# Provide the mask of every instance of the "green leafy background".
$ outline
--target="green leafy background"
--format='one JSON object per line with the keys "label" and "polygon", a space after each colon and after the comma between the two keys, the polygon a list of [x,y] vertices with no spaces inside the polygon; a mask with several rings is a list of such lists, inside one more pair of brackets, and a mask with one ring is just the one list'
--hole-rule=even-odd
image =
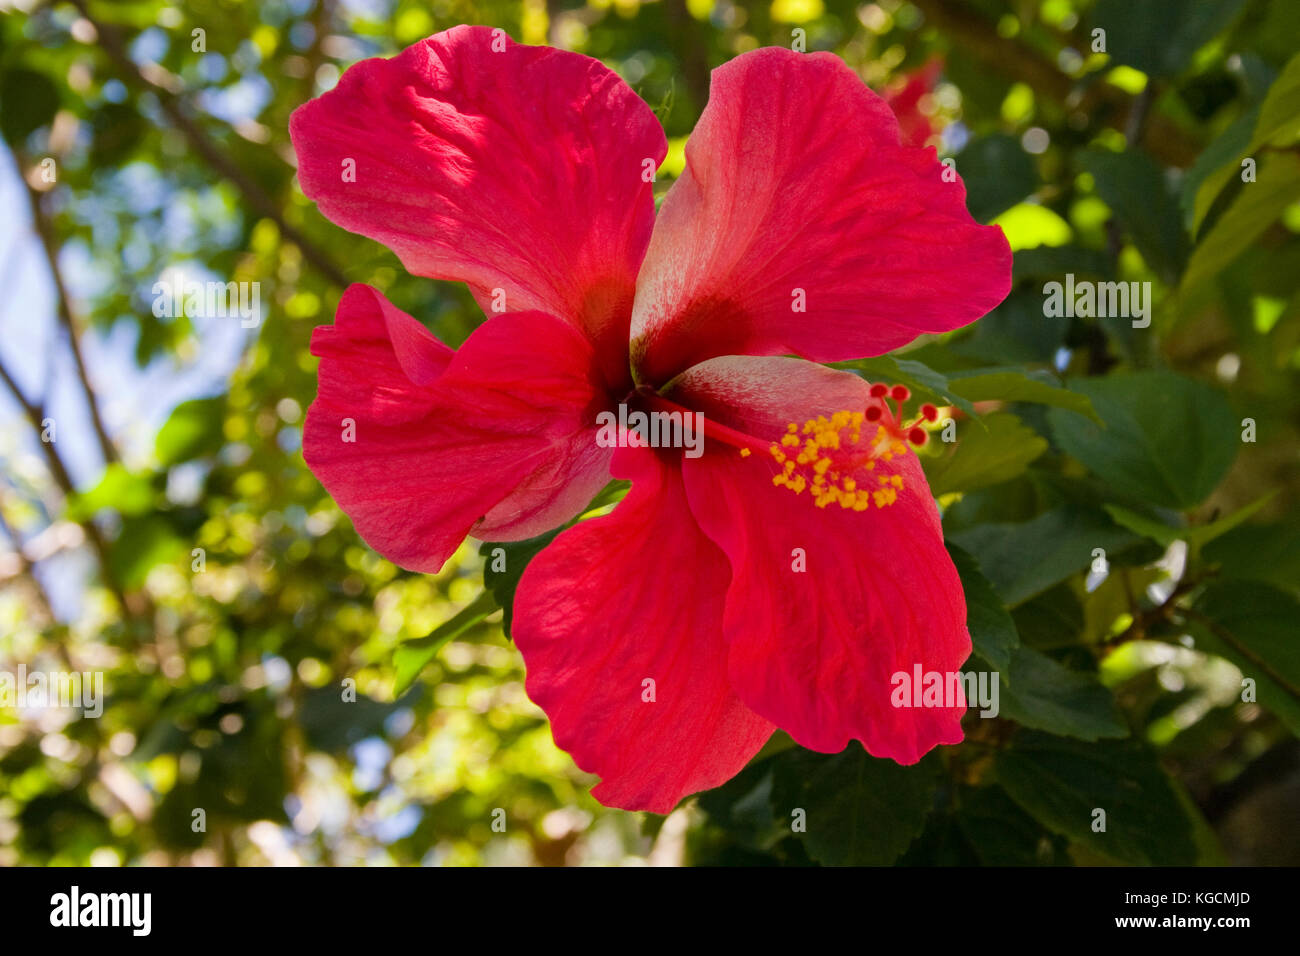
{"label": "green leafy background", "polygon": [[[6,297],[0,493],[0,667],[103,670],[110,698],[99,721],[0,708],[0,863],[892,864],[1136,865],[1300,862],[1300,604],[1300,524],[1296,521],[1300,342],[1300,8],[1291,0],[875,0],[641,0],[184,2],[59,0],[0,14],[0,127],[6,146],[10,289],[21,271],[42,277],[44,300]],[[301,461],[299,428],[316,387],[311,328],[329,321],[345,282],[370,282],[455,345],[483,318],[463,288],[411,278],[384,248],[329,225],[295,186],[288,114],[335,82],[341,68],[466,21],[603,58],[656,109],[672,144],[655,189],[660,197],[682,167],[682,147],[707,97],[708,70],[744,51],[806,35],[807,48],[836,51],[878,90],[940,55],[944,79],[928,100],[979,220],[1003,225],[1016,255],[1009,298],[974,327],[848,366],[871,379],[903,383],[946,410],[923,455],[966,592],[976,668],[1000,672],[1000,716],[967,715],[965,740],[907,768],[869,757],[856,743],[835,756],[806,752],[780,733],[740,776],[663,817],[603,809],[523,691],[523,667],[507,633],[518,574],[549,537],[493,550],[469,541],[439,576],[407,574],[370,552]],[[155,318],[148,291],[164,270],[184,263],[230,281],[261,281],[265,318],[213,385],[180,393],[142,422],[115,420],[111,342],[138,373],[183,382],[209,346],[207,320]],[[1152,321],[1045,315],[1043,286],[1069,274],[1078,280],[1151,282]],[[56,376],[83,404],[52,444],[37,440]],[[20,325],[48,327],[47,349],[15,349]],[[592,508],[608,508],[626,489],[612,484]]]}

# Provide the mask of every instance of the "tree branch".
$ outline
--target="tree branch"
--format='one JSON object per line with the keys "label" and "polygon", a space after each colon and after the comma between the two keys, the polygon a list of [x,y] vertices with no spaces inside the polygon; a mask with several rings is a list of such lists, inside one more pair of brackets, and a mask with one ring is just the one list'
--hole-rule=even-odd
{"label": "tree branch", "polygon": [[80,324],[72,310],[71,301],[58,264],[58,249],[52,224],[41,207],[41,193],[27,184],[26,188],[30,204],[34,228],[40,240],[55,289],[58,321],[66,333],[77,376],[82,389],[105,464],[111,464],[119,460],[118,452],[107,431],[100,412],[95,391],[90,380],[79,339]]}
{"label": "tree branch", "polygon": [[[6,386],[22,409],[31,426],[35,431],[51,475],[66,499],[76,494],[76,489],[53,443],[44,441],[41,437],[45,415],[43,406],[34,404],[28,401],[7,369],[0,362],[0,381]],[[112,569],[108,546],[99,529],[89,517],[79,522],[97,558],[105,584],[117,600],[124,614],[132,614],[132,608],[126,598],[125,592]]]}
{"label": "tree branch", "polygon": [[85,0],[69,0],[97,31],[102,47],[130,85],[153,93],[170,123],[183,135],[190,146],[211,168],[234,185],[254,209],[277,224],[282,236],[300,248],[304,258],[329,280],[340,287],[345,287],[350,283],[342,271],[327,254],[287,221],[277,203],[243,170],[230,159],[189,114],[181,99],[177,94],[149,78],[130,58],[116,29],[97,20],[91,16]]}

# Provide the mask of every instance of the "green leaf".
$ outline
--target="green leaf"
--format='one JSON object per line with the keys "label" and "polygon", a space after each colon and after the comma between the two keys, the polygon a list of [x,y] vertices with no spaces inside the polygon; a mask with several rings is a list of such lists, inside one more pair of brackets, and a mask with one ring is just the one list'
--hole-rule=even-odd
{"label": "green leaf", "polygon": [[513,600],[520,579],[529,562],[564,530],[595,512],[616,504],[625,496],[630,486],[628,481],[615,480],[608,483],[589,503],[580,516],[566,525],[527,540],[512,542],[484,542],[478,551],[485,561],[483,577],[485,586],[492,594],[503,611],[502,629],[506,637],[510,638],[513,619]]}
{"label": "green leaf", "polygon": [[564,529],[558,528],[535,537],[518,542],[484,542],[478,551],[485,561],[483,576],[485,588],[492,595],[497,606],[503,609],[503,631],[506,637],[510,637],[513,618],[513,602],[518,583],[528,563]]}
{"label": "green leaf", "polygon": [[117,578],[127,590],[139,588],[143,585],[148,574],[155,566],[172,562],[188,549],[188,545],[178,537],[167,519],[157,514],[142,514],[128,517],[123,522],[121,530],[110,550],[110,562]]}
{"label": "green leaf", "polygon": [[1300,520],[1292,519],[1285,523],[1244,525],[1226,533],[1206,546],[1203,556],[1206,561],[1219,565],[1219,574],[1224,577],[1264,581],[1295,594],[1300,594]]}
{"label": "green leaf", "polygon": [[1184,224],[1195,234],[1199,233],[1202,224],[1217,198],[1234,175],[1241,173],[1241,160],[1246,157],[1260,111],[1258,104],[1239,117],[1199,155],[1184,179],[1180,201],[1184,215]]}
{"label": "green leaf", "polygon": [[[1192,828],[1176,791],[1152,754],[1136,740],[1086,742],[1034,732],[1018,733],[1011,747],[996,756],[995,779],[1015,801],[1043,825],[1104,858],[1137,865],[1191,865],[1198,855]],[[1094,831],[1095,810],[1105,811],[1105,831]]]}
{"label": "green leaf", "polygon": [[1100,511],[1078,506],[1068,505],[1044,513],[1027,522],[1006,524],[982,524],[950,534],[951,540],[972,553],[1002,599],[1010,606],[1015,606],[1090,565],[1095,548],[1104,549],[1108,555],[1118,552],[1138,541],[1130,532],[1115,525]]}
{"label": "green leaf", "polygon": [[1014,622],[990,583],[980,571],[978,562],[972,555],[955,545],[948,543],[947,548],[961,579],[967,610],[967,627],[972,639],[973,652],[989,663],[993,669],[1004,672],[1008,671],[1012,652],[1020,643]]}
{"label": "green leaf", "polygon": [[1295,142],[1300,136],[1300,53],[1291,58],[1281,74],[1273,81],[1263,101],[1237,118],[1224,132],[1202,152],[1184,180],[1182,203],[1189,226],[1198,232],[1226,185],[1242,172],[1242,161],[1248,157],[1259,159],[1258,153],[1269,145],[1284,146]]}
{"label": "green leaf", "polygon": [[923,828],[934,801],[937,765],[931,757],[906,768],[892,761],[872,757],[855,742],[833,756],[802,750],[777,757],[772,799],[775,816],[789,826],[797,809],[805,811],[806,833],[800,834],[808,855],[824,865],[889,865],[902,854]]}
{"label": "green leaf", "polygon": [[394,650],[393,661],[395,673],[394,696],[401,696],[411,685],[444,645],[483,621],[499,607],[492,592],[485,591],[461,611],[425,637],[403,643]]}
{"label": "green leaf", "polygon": [[302,697],[298,712],[298,721],[309,744],[315,749],[333,753],[340,752],[366,738],[382,733],[385,721],[396,711],[408,705],[406,701],[381,702],[357,693],[355,700],[344,700],[338,688],[332,685],[308,690]]}
{"label": "green leaf", "polygon": [[1123,720],[1111,692],[1092,675],[1067,668],[1042,653],[1023,646],[1012,650],[1010,665],[999,684],[1000,716],[1013,720],[1028,728],[1090,741],[1105,738],[1120,738],[1128,736],[1130,730]]}
{"label": "green leaf", "polygon": [[134,105],[108,102],[96,109],[91,118],[92,140],[90,150],[90,162],[95,167],[119,166],[139,148],[149,126]]}
{"label": "green leaf", "polygon": [[982,223],[987,223],[1001,213],[1030,196],[1038,188],[1038,177],[1033,159],[1022,147],[1018,138],[999,133],[972,139],[956,157],[957,169],[967,189],[967,205],[973,218]]}
{"label": "green leaf", "polygon": [[1145,516],[1119,506],[1106,504],[1104,508],[1117,523],[1166,547],[1183,537],[1187,532],[1186,527],[1175,527],[1153,518]]}
{"label": "green leaf", "polygon": [[1163,370],[1077,380],[1070,387],[1088,396],[1107,427],[1103,428],[1072,412],[1054,408],[1047,414],[1055,439],[1062,448],[1123,495],[1141,497],[1155,505],[1183,510],[1197,505],[1214,490],[1236,456],[1240,437],[1235,415],[1220,392],[1201,383]]}
{"label": "green leaf", "polygon": [[1242,7],[1244,0],[1198,0],[1194,4],[1181,0],[1144,0],[1138,14],[1131,0],[1099,0],[1093,11],[1093,25],[1105,29],[1106,49],[1115,63],[1127,65],[1155,77],[1172,77],[1188,65],[1194,54],[1232,21]]}
{"label": "green leaf", "polygon": [[43,73],[21,68],[6,70],[0,78],[0,132],[8,143],[19,148],[31,133],[52,121],[60,105],[59,88]]}
{"label": "green leaf", "polygon": [[956,819],[959,829],[983,864],[989,866],[1029,866],[1047,863],[1069,863],[1054,845],[1050,833],[1006,795],[1002,788],[995,786],[982,786],[978,788],[963,788],[960,792]]}
{"label": "green leaf", "polygon": [[1090,399],[1085,395],[1066,388],[1050,380],[1050,372],[1030,372],[1020,369],[985,369],[954,372],[948,376],[950,390],[973,402],[990,401],[1025,402],[1065,408],[1099,421]]}
{"label": "green leaf", "polygon": [[1093,176],[1097,193],[1111,209],[1149,265],[1168,282],[1173,282],[1181,272],[1187,256],[1188,244],[1177,202],[1167,185],[1161,169],[1146,153],[1131,150],[1123,153],[1091,151],[1080,154],[1081,166]]}
{"label": "green leaf", "polygon": [[122,515],[137,516],[153,510],[157,498],[150,477],[147,473],[130,471],[120,463],[113,463],[106,467],[97,485],[77,495],[69,502],[66,515],[70,520],[81,521],[92,519],[105,509],[110,509]]}
{"label": "green leaf", "polygon": [[1231,514],[1204,525],[1185,527],[1176,527],[1116,505],[1104,505],[1105,510],[1121,525],[1166,547],[1178,540],[1183,540],[1196,547],[1200,547],[1231,530],[1246,521],[1272,499],[1277,494],[1275,490]]}
{"label": "green leaf", "polygon": [[1300,603],[1293,595],[1262,582],[1246,581],[1220,581],[1212,584],[1199,596],[1190,615],[1190,624],[1198,649],[1227,658],[1241,669],[1244,677],[1255,679],[1258,703],[1278,716],[1295,733],[1300,734],[1300,636],[1296,630],[1300,618]]}
{"label": "green leaf", "polygon": [[1287,206],[1300,199],[1300,156],[1288,152],[1270,154],[1262,158],[1258,166],[1256,183],[1244,183],[1237,197],[1198,244],[1192,255],[1180,287],[1180,295],[1190,294],[1198,285],[1213,278],[1230,265],[1279,217]]}
{"label": "green leaf", "polygon": [[1019,605],[1011,615],[1024,645],[1038,649],[1050,649],[1077,644],[1085,623],[1084,609],[1070,584],[1066,581]]}
{"label": "green leaf", "polygon": [[[1050,362],[1063,345],[1071,320],[1064,315],[1044,315],[1044,301],[1041,287],[1024,286],[1013,290],[1006,300],[973,326],[973,332],[960,334],[947,345],[951,352],[983,363],[993,364]],[[1016,259],[1039,249],[1016,253]]]}
{"label": "green leaf", "polygon": [[1022,424],[1019,418],[1008,413],[994,413],[984,418],[985,429],[981,430],[967,427],[951,451],[939,458],[922,458],[933,493],[937,496],[959,491],[967,491],[999,483],[1022,474],[1030,463],[1048,448],[1047,441]]}
{"label": "green leaf", "polygon": [[1261,106],[1259,118],[1248,151],[1253,151],[1267,145],[1288,146],[1300,139],[1300,53],[1296,53],[1288,62],[1281,73],[1271,85]]}
{"label": "green leaf", "polygon": [[1240,117],[1203,152],[1189,172],[1184,185],[1184,208],[1188,205],[1189,195],[1193,200],[1190,211],[1192,227],[1198,230],[1225,185],[1241,171],[1241,163],[1246,157],[1258,158],[1258,153],[1270,145],[1282,147],[1290,145],[1300,138],[1300,53],[1290,59],[1280,75],[1272,83],[1263,101]]}
{"label": "green leaf", "polygon": [[769,850],[777,843],[791,836],[789,821],[776,821],[771,804],[774,763],[760,754],[737,775],[718,787],[702,792],[697,799],[697,806],[707,814],[711,822],[725,829],[728,839],[753,850]]}
{"label": "green leaf", "polygon": [[1044,246],[1021,250],[1015,253],[1013,263],[1013,283],[1017,284],[1028,279],[1059,279],[1062,274],[1072,271],[1078,278],[1108,279],[1114,274],[1114,264],[1103,251],[1070,245],[1055,247]]}
{"label": "green leaf", "polygon": [[224,445],[223,424],[226,401],[223,396],[186,401],[178,405],[158,432],[155,441],[155,454],[161,464],[165,467],[217,452]]}

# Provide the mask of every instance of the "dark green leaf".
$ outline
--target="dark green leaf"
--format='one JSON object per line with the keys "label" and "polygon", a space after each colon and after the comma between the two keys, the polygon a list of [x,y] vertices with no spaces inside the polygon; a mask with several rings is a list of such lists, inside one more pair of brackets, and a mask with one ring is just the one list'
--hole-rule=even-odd
{"label": "dark green leaf", "polygon": [[948,386],[956,393],[974,402],[988,401],[1025,402],[1069,409],[1100,421],[1087,396],[1059,385],[1045,372],[1030,372],[1020,369],[979,369],[950,373]]}
{"label": "dark green leaf", "polygon": [[561,532],[561,527],[533,538],[516,542],[484,542],[480,547],[480,554],[484,560],[484,585],[494,598],[496,605],[503,609],[503,631],[506,637],[510,638],[513,615],[513,600],[520,579],[529,562]]}
{"label": "dark green leaf", "polygon": [[[1020,732],[1011,747],[997,755],[995,777],[1011,798],[1045,826],[1103,857],[1137,865],[1190,865],[1197,857],[1192,828],[1176,792],[1150,752],[1135,740],[1086,742],[1034,732]],[[1105,812],[1105,832],[1094,831],[1097,809]]]}
{"label": "dark green leaf", "polygon": [[1084,627],[1084,610],[1069,582],[1058,585],[1021,604],[1014,610],[1012,617],[1022,641],[1025,645],[1042,650],[1076,644]]}
{"label": "dark green leaf", "polygon": [[1220,565],[1220,574],[1227,577],[1260,580],[1294,593],[1300,592],[1300,520],[1292,520],[1284,523],[1244,525],[1228,532],[1205,547],[1203,556],[1207,561]]}
{"label": "dark green leaf", "polygon": [[1007,209],[1025,199],[1037,189],[1038,177],[1033,159],[1022,147],[1018,139],[1010,135],[998,133],[976,138],[969,142],[956,159],[957,169],[967,189],[967,204],[972,216],[979,222],[986,223]]}
{"label": "dark green leaf", "polygon": [[1283,720],[1295,733],[1300,734],[1300,630],[1300,602],[1292,595],[1262,582],[1248,581],[1212,583],[1196,600],[1191,625],[1199,649],[1227,658],[1237,665],[1246,677],[1255,680],[1257,687],[1257,702]]}
{"label": "dark green leaf", "polygon": [[1162,171],[1146,153],[1135,151],[1121,153],[1093,151],[1081,154],[1080,161],[1083,168],[1093,176],[1097,193],[1112,210],[1148,264],[1168,282],[1173,282],[1181,272],[1187,256],[1188,244],[1177,202],[1165,180]]}
{"label": "dark green leaf", "polygon": [[804,810],[807,831],[801,835],[809,856],[826,865],[885,865],[893,862],[922,830],[933,803],[936,781],[935,762],[929,758],[907,768],[890,760],[873,758],[854,741],[844,751],[834,756],[798,750],[778,757],[771,803],[778,821],[791,825],[796,810]]}
{"label": "dark green leaf", "polygon": [[1190,4],[1182,0],[1145,0],[1139,9],[1129,0],[1098,0],[1093,12],[1092,24],[1105,30],[1106,50],[1115,61],[1156,77],[1168,77],[1177,74],[1189,63],[1196,52],[1231,22],[1243,5],[1244,0],[1199,0]]}
{"label": "dark green leaf", "polygon": [[1063,864],[1069,862],[1057,844],[1062,843],[1008,797],[1005,791],[995,785],[966,789],[961,792],[956,818],[959,828],[982,863],[989,866],[1026,866],[1048,864]]}
{"label": "dark green leaf", "polygon": [[1035,650],[1023,646],[1013,649],[1009,668],[1000,684],[1000,715],[1033,729],[1084,740],[1126,737],[1130,731],[1121,716],[1111,693],[1092,675],[1069,669]]}
{"label": "dark green leaf", "polygon": [[1008,671],[1012,650],[1019,645],[1019,639],[1014,622],[989,582],[980,571],[978,563],[974,557],[959,547],[949,543],[948,550],[961,579],[967,610],[967,627],[971,635],[974,652],[999,671]]}
{"label": "dark green leaf", "polygon": [[11,145],[18,146],[34,131],[50,122],[59,108],[60,100],[58,89],[45,74],[21,68],[6,70],[0,80],[0,132]]}
{"label": "dark green leaf", "polygon": [[1053,408],[1048,418],[1058,444],[1123,495],[1144,497],[1156,505],[1179,509],[1193,508],[1213,491],[1235,458],[1241,439],[1235,415],[1220,392],[1202,383],[1165,371],[1120,374],[1071,382],[1071,388],[1088,396],[1106,425],[1105,429],[1075,413]]}
{"label": "dark green leaf", "polygon": [[1116,526],[1103,514],[1088,508],[1066,506],[1045,513],[1027,522],[1012,524],[983,524],[950,534],[951,539],[973,554],[1002,599],[1010,606],[1016,605],[1090,565],[1094,559],[1093,550],[1099,547],[1110,554],[1133,544],[1138,540],[1131,532]]}

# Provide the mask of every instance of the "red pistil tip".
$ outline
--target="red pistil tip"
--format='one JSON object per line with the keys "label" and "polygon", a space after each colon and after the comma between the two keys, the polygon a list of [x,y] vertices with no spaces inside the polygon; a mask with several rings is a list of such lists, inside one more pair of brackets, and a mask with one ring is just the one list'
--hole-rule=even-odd
{"label": "red pistil tip", "polygon": [[878,383],[871,386],[869,394],[874,398],[882,398],[887,394],[889,390],[887,386],[883,384]]}
{"label": "red pistil tip", "polygon": [[934,405],[927,403],[922,406],[920,411],[922,416],[926,421],[933,422],[937,420],[938,416],[938,410]]}
{"label": "red pistil tip", "polygon": [[882,415],[882,409],[878,406],[870,406],[865,411],[866,420],[873,422],[878,421]]}
{"label": "red pistil tip", "polygon": [[893,399],[900,402],[905,401],[910,397],[910,392],[904,385],[894,385],[890,391],[890,394]]}
{"label": "red pistil tip", "polygon": [[922,446],[928,441],[928,433],[922,428],[918,426],[911,428],[907,435],[908,441],[917,446]]}

